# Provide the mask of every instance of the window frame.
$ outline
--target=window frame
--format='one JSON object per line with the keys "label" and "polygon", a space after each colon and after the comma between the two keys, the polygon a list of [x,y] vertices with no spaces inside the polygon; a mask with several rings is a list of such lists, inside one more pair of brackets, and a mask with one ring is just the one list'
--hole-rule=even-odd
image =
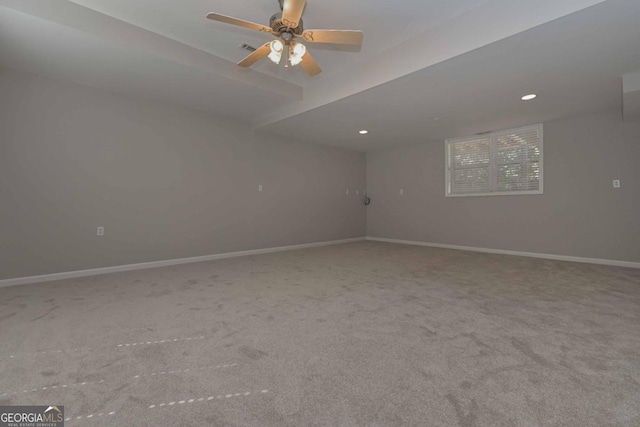
{"label": "window frame", "polygon": [[[497,196],[520,195],[537,195],[544,194],[544,147],[543,124],[537,124],[523,127],[475,135],[468,137],[449,139],[445,140],[445,197],[451,197]],[[490,161],[489,165],[490,171],[490,188],[496,188],[497,182],[497,162],[495,156],[495,138],[507,134],[531,131],[534,130],[538,131],[540,142],[540,158],[538,162],[540,171],[539,189],[535,190],[511,191],[501,191],[497,190],[486,193],[451,193],[451,152],[450,148],[452,144],[461,142],[477,140],[483,138],[488,138],[490,147]]]}

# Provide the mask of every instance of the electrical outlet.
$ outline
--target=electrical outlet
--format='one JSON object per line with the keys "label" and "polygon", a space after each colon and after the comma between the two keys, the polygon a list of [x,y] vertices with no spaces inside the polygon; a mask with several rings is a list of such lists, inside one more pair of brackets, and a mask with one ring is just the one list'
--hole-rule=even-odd
{"label": "electrical outlet", "polygon": [[345,195],[347,195],[348,197],[349,193],[349,189],[346,189],[345,191]]}
{"label": "electrical outlet", "polygon": [[258,186],[258,191],[261,192],[263,191],[263,186],[264,185],[260,184]]}
{"label": "electrical outlet", "polygon": [[400,195],[404,195],[404,189],[400,189],[399,193]]}
{"label": "electrical outlet", "polygon": [[97,236],[104,236],[104,234],[105,230],[103,226],[98,226],[97,229]]}
{"label": "electrical outlet", "polygon": [[613,188],[620,188],[621,186],[620,180],[613,180]]}

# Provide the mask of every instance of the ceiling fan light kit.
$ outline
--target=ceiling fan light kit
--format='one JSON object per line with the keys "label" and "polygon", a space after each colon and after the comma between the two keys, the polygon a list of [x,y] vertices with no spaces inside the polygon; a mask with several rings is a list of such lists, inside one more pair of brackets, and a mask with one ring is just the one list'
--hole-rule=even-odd
{"label": "ceiling fan light kit", "polygon": [[268,58],[272,60],[274,63],[279,64],[280,62],[284,47],[283,43],[279,40],[273,40],[270,44],[270,54],[269,52]]}
{"label": "ceiling fan light kit", "polygon": [[206,17],[212,20],[242,27],[265,33],[271,33],[276,39],[263,45],[237,64],[242,67],[249,67],[259,60],[266,56],[276,64],[282,63],[282,57],[285,56],[284,67],[300,65],[311,76],[319,74],[321,69],[311,55],[305,45],[294,39],[300,38],[309,43],[322,43],[361,46],[363,39],[363,32],[355,30],[304,30],[301,17],[306,4],[306,0],[279,0],[280,7],[283,12],[274,14],[270,19],[269,26],[259,24],[215,13],[209,13]]}
{"label": "ceiling fan light kit", "polygon": [[289,61],[292,66],[295,66],[301,63],[306,52],[306,48],[303,44],[299,43],[295,43],[290,46],[289,53]]}

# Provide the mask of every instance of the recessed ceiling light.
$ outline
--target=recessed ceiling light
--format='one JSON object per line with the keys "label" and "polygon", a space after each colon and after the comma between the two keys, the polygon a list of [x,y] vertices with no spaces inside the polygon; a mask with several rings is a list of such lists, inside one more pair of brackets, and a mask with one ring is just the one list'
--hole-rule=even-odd
{"label": "recessed ceiling light", "polygon": [[535,94],[528,94],[530,95],[526,95],[521,98],[524,101],[532,100],[536,98],[538,96]]}
{"label": "recessed ceiling light", "polygon": [[363,129],[364,130],[360,130],[359,133],[359,134],[363,135],[368,134],[368,131]]}

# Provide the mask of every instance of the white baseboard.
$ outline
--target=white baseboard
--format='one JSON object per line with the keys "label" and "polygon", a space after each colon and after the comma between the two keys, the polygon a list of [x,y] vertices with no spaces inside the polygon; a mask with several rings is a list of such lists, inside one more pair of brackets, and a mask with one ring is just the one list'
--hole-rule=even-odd
{"label": "white baseboard", "polygon": [[36,276],[24,277],[0,280],[0,287],[28,284],[65,279],[91,276],[112,273],[162,267],[182,264],[215,260],[236,257],[255,255],[286,251],[325,246],[343,244],[367,240],[365,237],[347,239],[303,244],[269,248],[242,251],[201,256],[168,260],[157,261],[100,268],[49,274]]}
{"label": "white baseboard", "polygon": [[538,258],[563,261],[584,263],[634,268],[640,268],[640,262],[623,261],[603,259],[578,257],[570,256],[547,254],[494,249],[442,244],[415,241],[392,239],[372,237],[366,237],[366,240],[400,244],[413,245],[440,248],[498,254],[518,256]]}

